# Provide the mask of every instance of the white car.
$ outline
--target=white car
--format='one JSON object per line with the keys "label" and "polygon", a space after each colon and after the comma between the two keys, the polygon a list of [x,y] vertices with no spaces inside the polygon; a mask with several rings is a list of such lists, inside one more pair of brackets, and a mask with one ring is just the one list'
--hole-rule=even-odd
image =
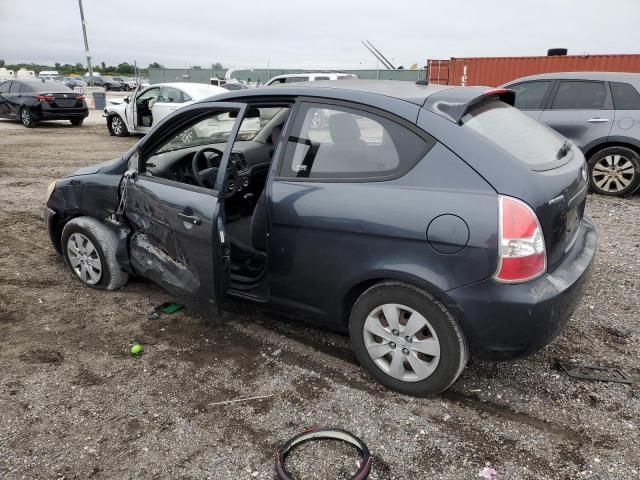
{"label": "white car", "polygon": [[229,92],[222,88],[205,84],[189,83],[164,83],[136,89],[131,96],[121,101],[110,102],[104,110],[107,121],[107,126],[110,134],[116,136],[126,136],[131,133],[137,133],[146,134],[156,124],[161,120],[178,109],[202,99]]}
{"label": "white car", "polygon": [[339,80],[358,79],[357,75],[353,74],[334,72],[311,72],[309,73],[285,74],[274,77],[267,81],[263,86],[275,85],[283,83],[289,83],[302,82],[326,80]]}

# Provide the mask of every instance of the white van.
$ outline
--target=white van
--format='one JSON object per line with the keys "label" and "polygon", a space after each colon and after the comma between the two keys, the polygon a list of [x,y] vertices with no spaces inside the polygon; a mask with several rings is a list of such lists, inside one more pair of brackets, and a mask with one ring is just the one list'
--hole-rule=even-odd
{"label": "white van", "polygon": [[307,73],[287,74],[276,76],[267,81],[264,86],[275,85],[283,83],[289,83],[302,82],[326,80],[339,80],[358,79],[358,76],[354,74],[335,72],[309,72]]}

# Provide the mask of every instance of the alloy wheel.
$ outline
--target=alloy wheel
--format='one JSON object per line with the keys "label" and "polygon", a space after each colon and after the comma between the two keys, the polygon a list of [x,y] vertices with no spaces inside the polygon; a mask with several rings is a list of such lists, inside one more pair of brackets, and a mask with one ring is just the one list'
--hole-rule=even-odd
{"label": "alloy wheel", "polygon": [[69,238],[67,242],[67,254],[71,267],[79,278],[85,283],[90,285],[94,285],[98,283],[102,276],[102,265],[97,250],[91,241],[84,235],[80,233],[73,233]]}
{"label": "alloy wheel", "polygon": [[113,133],[117,136],[121,135],[123,131],[123,125],[122,121],[119,116],[113,116],[111,119],[111,126]]}
{"label": "alloy wheel", "polygon": [[636,174],[633,163],[627,158],[621,155],[608,155],[604,157],[595,164],[591,173],[594,184],[601,190],[611,193],[615,193],[623,190],[631,184]]}
{"label": "alloy wheel", "polygon": [[31,122],[31,116],[29,111],[27,108],[23,108],[21,112],[21,120],[24,126],[29,126]]}
{"label": "alloy wheel", "polygon": [[374,363],[384,372],[394,378],[406,382],[415,382],[423,380],[432,375],[438,366],[440,358],[440,343],[433,327],[424,316],[412,308],[399,304],[384,304],[371,311],[364,324],[363,331],[364,342],[367,351]]}

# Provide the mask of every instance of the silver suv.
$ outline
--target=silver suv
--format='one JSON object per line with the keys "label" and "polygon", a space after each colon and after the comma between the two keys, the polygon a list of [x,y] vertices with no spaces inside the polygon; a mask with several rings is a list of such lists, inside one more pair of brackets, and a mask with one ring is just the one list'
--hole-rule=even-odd
{"label": "silver suv", "polygon": [[625,196],[635,192],[640,184],[640,73],[565,72],[544,74],[520,78],[503,85],[516,92],[515,106],[530,116],[554,129],[575,143],[583,152],[588,162],[591,190],[604,195]]}

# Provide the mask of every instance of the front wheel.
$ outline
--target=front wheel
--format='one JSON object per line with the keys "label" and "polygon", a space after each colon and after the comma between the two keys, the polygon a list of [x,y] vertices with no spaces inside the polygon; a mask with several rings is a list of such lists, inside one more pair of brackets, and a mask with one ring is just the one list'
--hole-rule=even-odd
{"label": "front wheel", "polygon": [[32,128],[36,126],[36,122],[33,117],[33,116],[30,111],[27,107],[23,106],[20,111],[20,118],[21,122],[24,126],[28,128]]}
{"label": "front wheel", "polygon": [[635,192],[640,185],[640,155],[635,151],[625,147],[608,147],[596,153],[589,159],[588,163],[590,175],[590,187],[595,193],[612,196],[626,196]]}
{"label": "front wheel", "polygon": [[123,137],[127,136],[129,133],[127,128],[124,122],[120,116],[116,114],[112,114],[107,119],[107,125],[110,135],[114,136]]}
{"label": "front wheel", "polygon": [[116,234],[107,226],[95,219],[88,217],[77,217],[66,224],[62,233],[62,243],[65,262],[76,278],[89,287],[100,289],[112,290],[122,287],[128,280],[128,273],[121,269],[116,258],[116,250],[118,242]]}
{"label": "front wheel", "polygon": [[466,365],[468,358],[468,348],[465,336],[454,317],[428,293],[410,285],[397,282],[384,282],[375,285],[363,293],[354,304],[350,318],[350,334],[352,347],[359,361],[372,376],[386,387],[404,394],[416,396],[426,396],[441,393],[454,383]]}

